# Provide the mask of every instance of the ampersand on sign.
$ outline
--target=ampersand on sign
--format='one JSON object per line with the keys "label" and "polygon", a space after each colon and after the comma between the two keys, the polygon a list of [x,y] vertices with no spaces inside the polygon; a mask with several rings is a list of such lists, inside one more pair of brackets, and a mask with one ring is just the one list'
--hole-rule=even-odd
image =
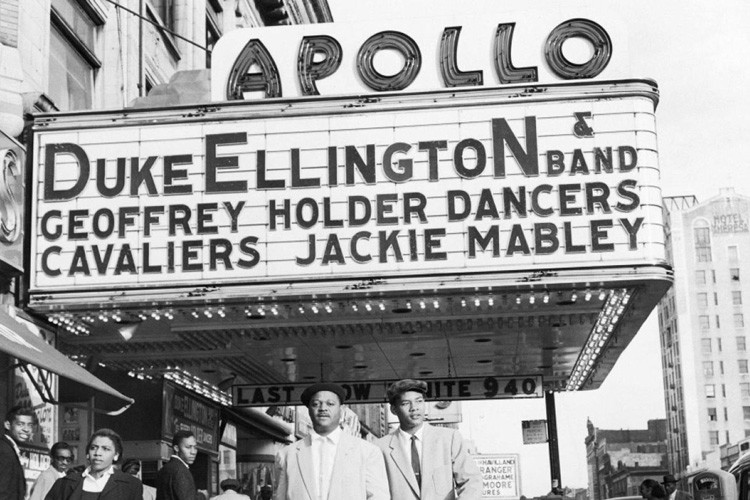
{"label": "ampersand on sign", "polygon": [[586,119],[591,117],[591,112],[576,112],[575,114],[576,122],[573,128],[575,136],[579,138],[586,137],[594,137],[594,130],[587,124]]}

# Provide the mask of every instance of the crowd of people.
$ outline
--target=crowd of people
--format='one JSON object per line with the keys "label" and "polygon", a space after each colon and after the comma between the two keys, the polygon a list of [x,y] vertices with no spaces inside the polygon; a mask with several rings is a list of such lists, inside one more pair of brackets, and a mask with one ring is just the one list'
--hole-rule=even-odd
{"label": "crowd of people", "polygon": [[[482,497],[482,477],[459,432],[453,429],[431,426],[425,420],[427,385],[424,381],[405,379],[392,384],[387,391],[390,410],[398,419],[399,427],[372,443],[344,432],[340,424],[346,392],[342,386],[330,383],[315,383],[301,394],[301,403],[307,407],[312,424],[310,434],[281,450],[276,456],[273,489],[266,484],[259,492],[259,500],[477,500]],[[143,485],[138,477],[141,465],[137,459],[129,459],[116,466],[123,456],[123,444],[119,434],[109,429],[100,429],[92,434],[86,447],[86,466],[72,467],[74,456],[72,447],[61,441],[50,449],[51,467],[39,475],[29,493],[28,500],[201,500],[190,469],[197,455],[197,440],[191,431],[177,431],[172,439],[173,456],[157,473],[155,487]],[[31,409],[15,407],[5,418],[6,433],[0,444],[0,500],[25,500],[27,491],[18,445],[27,442],[33,435],[35,416]],[[690,500],[689,496],[676,489],[677,481],[669,474],[661,484],[653,479],[644,480],[639,490],[645,500]],[[220,483],[222,493],[210,500],[253,500],[239,492],[239,481],[229,478]]]}

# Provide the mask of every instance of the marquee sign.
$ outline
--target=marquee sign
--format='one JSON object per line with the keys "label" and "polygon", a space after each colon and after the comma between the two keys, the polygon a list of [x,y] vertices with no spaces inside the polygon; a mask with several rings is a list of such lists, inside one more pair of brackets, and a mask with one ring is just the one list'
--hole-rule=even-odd
{"label": "marquee sign", "polygon": [[559,6],[514,10],[505,4],[498,4],[498,8],[483,12],[481,18],[461,14],[460,19],[431,16],[426,11],[423,19],[406,19],[359,23],[298,25],[285,27],[249,28],[232,31],[220,38],[212,54],[212,99],[216,101],[368,94],[394,91],[417,92],[449,88],[488,87],[519,84],[547,84],[578,80],[627,78],[632,76],[627,46],[627,34],[623,30],[622,21],[605,8],[592,4],[572,9]]}
{"label": "marquee sign", "polygon": [[[428,389],[425,397],[429,400],[451,401],[460,400],[505,399],[543,397],[542,377],[538,375],[513,377],[501,376],[473,377],[454,377],[443,379],[425,379]],[[233,407],[243,407],[300,404],[302,392],[311,384],[291,384],[251,385],[236,385],[232,387]],[[387,401],[387,389],[395,380],[360,380],[339,383],[346,390],[345,401],[350,404],[369,403],[382,403]]]}
{"label": "marquee sign", "polygon": [[155,120],[148,111],[130,112],[114,120],[107,116],[55,118],[56,124],[36,133],[33,167],[30,290],[32,294],[71,290],[123,290],[141,287],[165,287],[436,274],[648,263],[664,260],[654,112],[656,95],[651,81],[623,81],[610,83],[545,87],[542,97],[533,92],[473,89],[406,96],[389,95],[368,103],[353,99],[228,106],[210,116],[187,117],[179,113]]}

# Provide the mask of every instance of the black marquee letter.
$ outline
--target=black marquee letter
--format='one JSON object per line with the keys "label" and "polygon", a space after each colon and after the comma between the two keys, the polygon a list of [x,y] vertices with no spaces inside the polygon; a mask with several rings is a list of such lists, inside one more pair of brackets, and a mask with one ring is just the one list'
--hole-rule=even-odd
{"label": "black marquee letter", "polygon": [[[315,82],[331,75],[337,71],[341,63],[342,57],[342,48],[338,41],[327,35],[303,37],[298,53],[297,70],[301,90],[304,95],[320,95]],[[325,59],[318,61],[314,60],[317,54],[323,55]]]}
{"label": "black marquee letter", "polygon": [[[281,83],[277,67],[271,55],[261,41],[257,39],[250,39],[238,56],[230,71],[226,89],[226,100],[244,100],[243,92],[264,91],[267,98],[282,97]],[[260,69],[261,73],[247,73],[256,64]]]}
{"label": "black marquee letter", "polygon": [[[402,90],[409,86],[416,79],[421,67],[421,54],[418,46],[415,41],[405,34],[397,31],[383,31],[372,36],[363,43],[358,53],[357,62],[357,68],[361,78],[368,87],[376,91],[383,91]],[[373,63],[376,52],[391,49],[398,51],[404,58],[404,67],[394,75],[388,76],[380,74],[374,67]]]}
{"label": "black marquee letter", "polygon": [[[572,19],[562,23],[553,29],[547,39],[545,50],[545,56],[551,70],[559,77],[565,79],[584,79],[593,78],[600,74],[607,66],[612,54],[612,42],[606,30],[596,23],[587,19]],[[571,63],[563,54],[563,43],[572,38],[583,38],[587,40],[593,45],[594,53],[588,62],[581,64]]]}
{"label": "black marquee letter", "polygon": [[498,77],[501,84],[508,84],[530,82],[534,82],[538,81],[537,67],[527,67],[517,68],[513,66],[511,58],[512,39],[515,23],[506,23],[504,24],[499,24],[495,36],[495,64]]}
{"label": "black marquee letter", "polygon": [[468,86],[481,86],[483,83],[483,72],[480,70],[464,72],[458,69],[457,58],[457,47],[459,37],[462,27],[446,27],[441,38],[440,55],[440,65],[441,73],[445,86],[449,87]]}
{"label": "black marquee letter", "polygon": [[[44,184],[44,200],[63,200],[72,199],[76,197],[82,192],[88,181],[90,170],[89,160],[84,150],[79,145],[71,143],[63,143],[61,144],[48,144],[45,149]],[[71,155],[75,158],[78,165],[78,178],[75,184],[71,188],[59,190],[55,190],[54,186],[55,180],[55,162],[56,156],[61,154],[67,154]]]}

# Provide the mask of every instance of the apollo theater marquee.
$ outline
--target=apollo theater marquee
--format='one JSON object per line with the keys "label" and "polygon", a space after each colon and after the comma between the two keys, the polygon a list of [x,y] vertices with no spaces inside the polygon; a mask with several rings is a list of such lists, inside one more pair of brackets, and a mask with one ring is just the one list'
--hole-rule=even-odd
{"label": "apollo theater marquee", "polygon": [[[627,27],[593,4],[582,12],[490,12],[481,19],[440,19],[360,25],[313,25],[238,30],[221,37],[212,56],[212,103],[183,107],[43,115],[36,117],[31,155],[28,307],[61,326],[69,345],[85,354],[96,349],[109,366],[141,372],[165,370],[167,358],[190,372],[233,372],[238,383],[263,384],[264,390],[235,394],[246,405],[293,401],[297,385],[320,379],[374,384],[357,386],[362,401],[382,399],[383,381],[412,375],[433,381],[433,388],[475,398],[539,396],[542,389],[572,390],[597,388],[673,279],[665,260],[655,116],[659,93],[655,82],[641,77],[627,49]],[[121,324],[137,324],[137,333],[126,343],[112,333]]]}

